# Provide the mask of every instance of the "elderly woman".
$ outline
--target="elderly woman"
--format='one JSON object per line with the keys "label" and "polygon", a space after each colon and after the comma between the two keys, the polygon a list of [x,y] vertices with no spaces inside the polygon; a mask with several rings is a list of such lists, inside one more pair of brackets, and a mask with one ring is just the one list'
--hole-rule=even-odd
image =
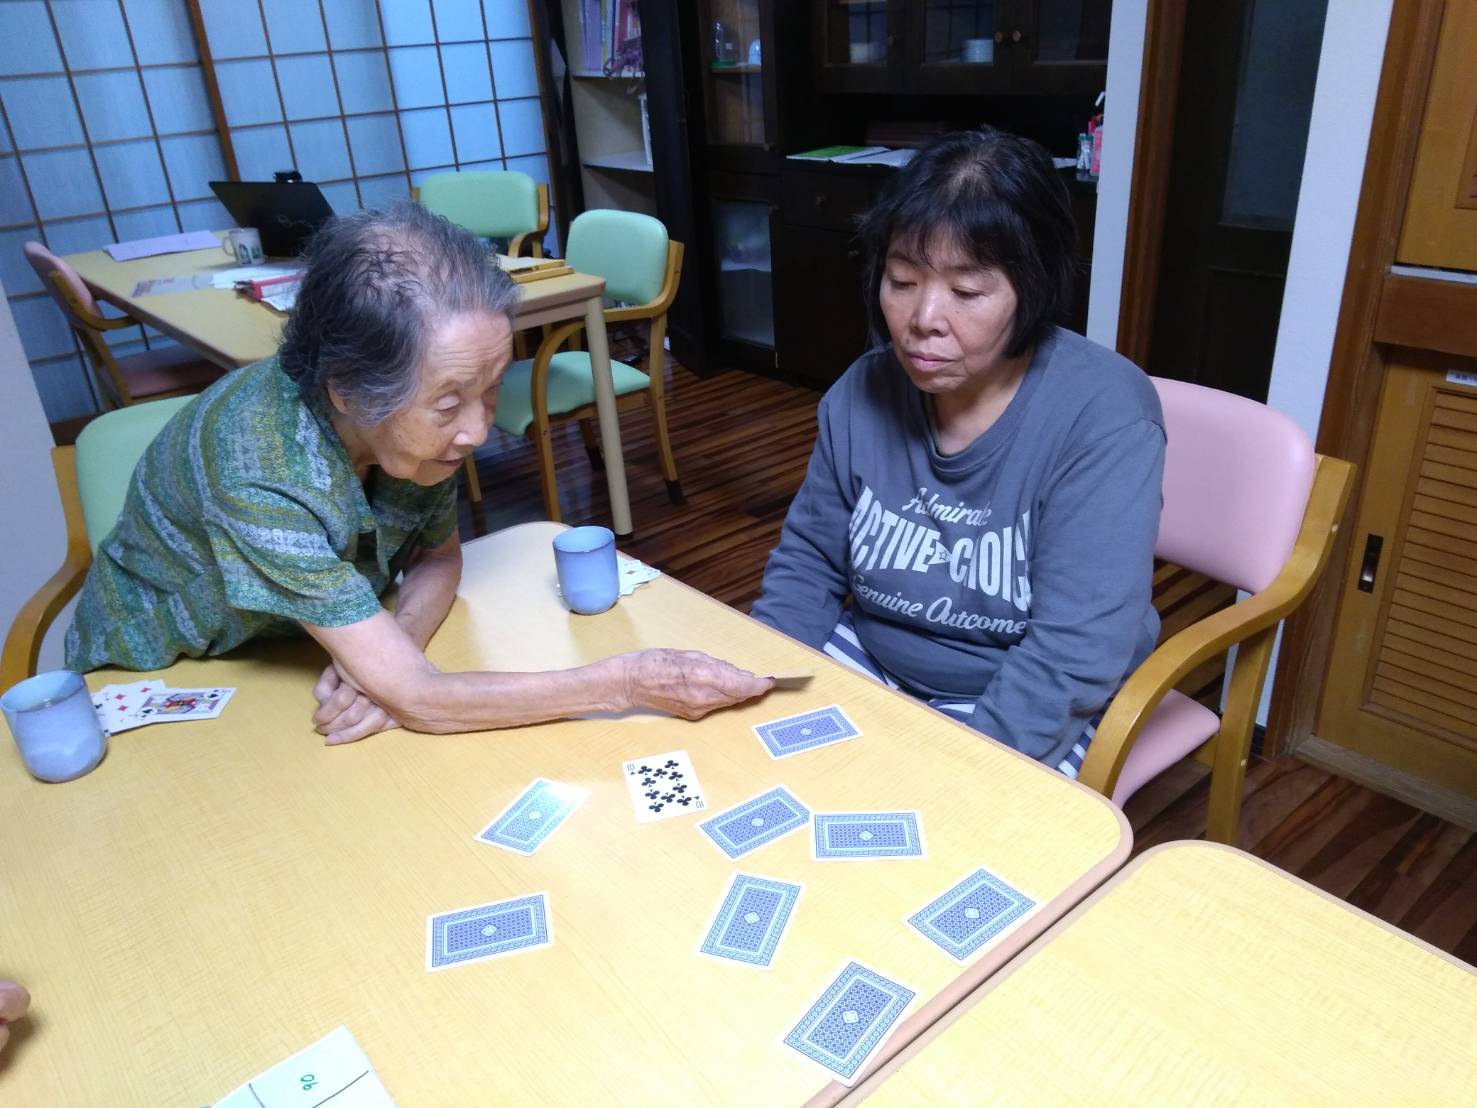
{"label": "elderly woman", "polygon": [[[655,707],[689,719],[763,693],[771,683],[702,654],[654,649],[613,657],[575,669],[532,673],[440,673],[422,652],[452,605],[462,566],[456,523],[456,475],[465,457],[487,439],[509,354],[516,287],[472,236],[418,207],[404,204],[384,213],[364,211],[332,221],[312,240],[308,270],[277,356],[228,375],[179,412],[143,454],[115,528],[99,545],[66,640],[68,665],[80,671],[106,665],[153,671],[185,656],[219,655],[254,637],[308,632],[333,659],[314,689],[319,706],[313,721],[331,744],[352,741],[392,726],[442,733],[513,726],[591,711]],[[378,599],[395,578],[402,578],[393,615]]]}
{"label": "elderly woman", "polygon": [[1127,360],[1053,324],[1070,300],[1075,235],[1066,192],[1046,152],[1028,140],[987,128],[941,137],[896,174],[860,228],[874,328],[891,340],[856,361],[820,403],[818,441],[766,573],[754,616],[1074,777],[1106,703],[1154,645],[1159,623],[1150,598],[1151,552],[1157,532],[1165,438],[1157,395],[1147,377]]}

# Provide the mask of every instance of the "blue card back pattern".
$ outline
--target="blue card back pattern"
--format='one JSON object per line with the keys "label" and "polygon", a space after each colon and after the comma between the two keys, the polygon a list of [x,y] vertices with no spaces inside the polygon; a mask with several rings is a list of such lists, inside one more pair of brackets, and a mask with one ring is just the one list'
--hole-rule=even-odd
{"label": "blue card back pattern", "polygon": [[814,818],[814,857],[819,860],[868,859],[910,857],[924,857],[924,850],[918,814],[913,811],[866,813],[817,813]]}
{"label": "blue card back pattern", "polygon": [[703,954],[765,968],[769,967],[802,890],[802,886],[763,877],[741,873],[735,875],[699,950]]}
{"label": "blue card back pattern", "polygon": [[735,859],[807,824],[811,812],[781,785],[731,809],[705,820],[698,825],[730,859]]}
{"label": "blue card back pattern", "polygon": [[964,962],[985,944],[1027,914],[1035,905],[1034,901],[982,868],[968,876],[931,903],[908,918],[907,922],[957,961]]}
{"label": "blue card back pattern", "polygon": [[541,892],[513,899],[436,915],[428,919],[427,971],[431,971],[552,944],[552,936],[546,894]]}
{"label": "blue card back pattern", "polygon": [[591,794],[588,789],[538,778],[507,808],[475,837],[480,841],[526,855],[532,855],[549,836]]}
{"label": "blue card back pattern", "polygon": [[784,1040],[785,1044],[835,1073],[847,1084],[851,1084],[860,1069],[878,1047],[914,997],[914,992],[855,962],[850,962]]}
{"label": "blue card back pattern", "polygon": [[834,705],[825,708],[755,726],[754,730],[773,758],[779,758],[859,736],[860,732],[839,707]]}

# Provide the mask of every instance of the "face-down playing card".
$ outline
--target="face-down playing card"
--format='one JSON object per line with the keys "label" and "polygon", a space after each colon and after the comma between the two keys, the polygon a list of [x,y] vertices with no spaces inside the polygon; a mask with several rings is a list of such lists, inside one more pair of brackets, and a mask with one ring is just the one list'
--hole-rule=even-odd
{"label": "face-down playing card", "polygon": [[731,859],[735,859],[809,823],[810,811],[781,785],[770,790],[702,822],[697,826]]}
{"label": "face-down playing card", "polygon": [[846,1084],[852,1084],[867,1062],[880,1046],[915,995],[913,991],[856,962],[850,961],[784,1040],[785,1044],[834,1073]]}
{"label": "face-down playing card", "polygon": [[1024,917],[1036,906],[1034,901],[982,868],[975,871],[907,919],[908,923],[958,962],[965,962],[986,944]]}
{"label": "face-down playing card", "polygon": [[835,705],[754,726],[754,730],[772,757],[776,759],[860,736],[860,732],[839,707]]}
{"label": "face-down playing card", "polygon": [[430,916],[427,922],[427,971],[433,971],[467,963],[497,957],[552,944],[552,933],[546,893],[540,893]]}
{"label": "face-down playing card", "polygon": [[687,751],[679,750],[625,762],[622,769],[637,822],[654,822],[706,809],[706,800]]}
{"label": "face-down playing card", "polygon": [[580,787],[538,778],[475,837],[480,841],[524,855],[532,855],[563,821],[590,796],[590,790]]}
{"label": "face-down playing card", "polygon": [[925,856],[919,816],[915,811],[890,812],[816,813],[814,819],[813,858],[818,861],[896,858],[921,858]]}
{"label": "face-down playing card", "polygon": [[769,969],[803,886],[754,875],[739,873],[734,875],[699,948],[699,954]]}

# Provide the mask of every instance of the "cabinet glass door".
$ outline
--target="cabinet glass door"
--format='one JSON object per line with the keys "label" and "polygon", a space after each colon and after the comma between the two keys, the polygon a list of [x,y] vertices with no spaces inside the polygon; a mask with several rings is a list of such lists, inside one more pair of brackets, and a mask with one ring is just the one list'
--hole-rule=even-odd
{"label": "cabinet glass door", "polygon": [[763,49],[759,0],[711,0],[706,6],[703,47],[705,95],[710,143],[739,146],[763,146],[767,143],[765,118],[763,67],[766,60]]}
{"label": "cabinet glass door", "polygon": [[824,49],[826,63],[830,66],[882,66],[888,61],[888,3],[884,0],[826,0]]}
{"label": "cabinet glass door", "polygon": [[1035,64],[1047,64],[1077,62],[1106,63],[1111,4],[1108,0],[1036,0],[1036,44],[1032,53]]}
{"label": "cabinet glass door", "polygon": [[929,65],[989,66],[995,64],[995,47],[996,16],[994,0],[929,0],[923,5],[922,64]]}
{"label": "cabinet glass door", "polygon": [[770,231],[770,207],[766,202],[720,199],[714,202],[714,234],[718,264],[717,283],[721,338],[747,345],[772,348],[774,344]]}

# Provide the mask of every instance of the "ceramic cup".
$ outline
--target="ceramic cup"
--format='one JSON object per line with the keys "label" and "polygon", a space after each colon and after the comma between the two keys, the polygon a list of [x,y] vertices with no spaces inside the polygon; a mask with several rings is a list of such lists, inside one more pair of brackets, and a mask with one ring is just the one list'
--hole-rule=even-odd
{"label": "ceramic cup", "polygon": [[883,54],[883,44],[875,41],[865,41],[849,43],[849,56],[851,64],[865,64],[881,62]]}
{"label": "ceramic cup", "polygon": [[240,266],[259,264],[264,258],[259,232],[252,228],[239,228],[228,231],[222,242],[223,251],[234,258]]}
{"label": "ceramic cup", "polygon": [[993,39],[987,38],[970,38],[963,41],[961,52],[961,60],[967,64],[976,64],[989,63],[993,61],[994,47]]}
{"label": "ceramic cup", "polygon": [[605,611],[614,605],[619,596],[619,580],[614,535],[608,528],[597,526],[581,526],[561,533],[552,541],[560,590],[567,606],[576,613],[590,615]]}
{"label": "ceramic cup", "polygon": [[64,670],[43,673],[16,684],[0,697],[0,704],[28,771],[38,779],[50,782],[68,781],[87,773],[101,761],[106,751],[106,736],[94,710],[90,693],[80,674]]}

